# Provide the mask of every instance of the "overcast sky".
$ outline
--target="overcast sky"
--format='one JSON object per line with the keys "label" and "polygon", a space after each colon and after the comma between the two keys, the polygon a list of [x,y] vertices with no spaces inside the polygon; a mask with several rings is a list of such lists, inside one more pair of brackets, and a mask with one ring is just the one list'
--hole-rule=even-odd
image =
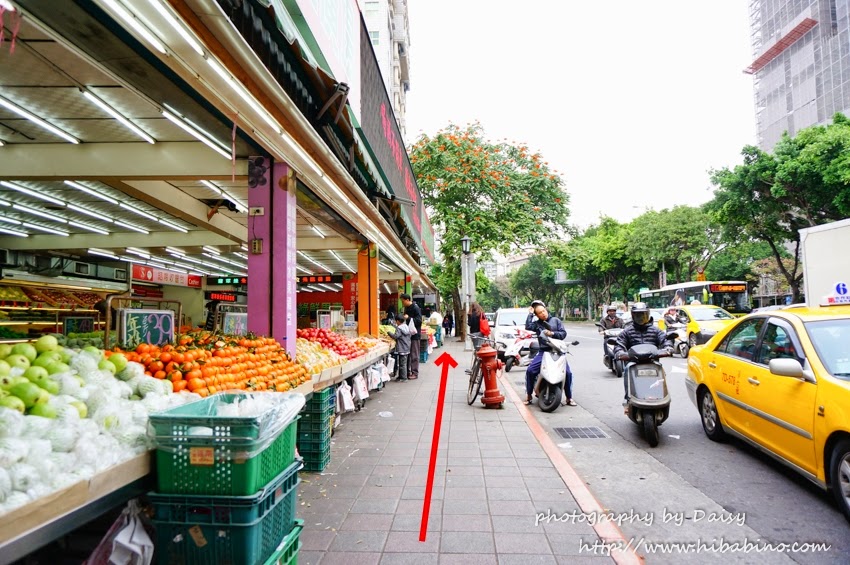
{"label": "overcast sky", "polygon": [[463,125],[478,119],[489,139],[523,142],[539,152],[564,177],[571,200],[571,222],[585,228],[605,214],[625,223],[649,208],[658,210],[678,204],[700,204],[712,198],[707,170],[741,163],[740,148],[755,141],[752,77],[741,72],[751,61],[747,2],[740,0],[689,1],[677,0],[409,0],[411,79],[407,115],[408,143],[412,143],[422,133],[434,134],[450,122]]}

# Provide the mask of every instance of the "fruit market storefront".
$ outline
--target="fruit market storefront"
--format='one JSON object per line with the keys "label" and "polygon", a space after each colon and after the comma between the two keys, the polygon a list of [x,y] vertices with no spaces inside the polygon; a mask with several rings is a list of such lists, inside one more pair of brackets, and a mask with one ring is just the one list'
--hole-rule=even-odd
{"label": "fruit market storefront", "polygon": [[[53,3],[1,0],[16,41],[0,43],[0,117],[7,129],[0,130],[0,254],[2,265],[0,326],[19,332],[12,341],[22,342],[43,333],[74,333],[76,351],[48,340],[13,352],[6,385],[19,388],[25,412],[56,410],[56,418],[12,417],[1,425],[3,443],[0,453],[18,466],[7,482],[0,473],[0,563],[14,560],[154,486],[147,427],[148,414],[182,407],[188,399],[219,400],[221,390],[317,390],[303,419],[320,429],[326,420],[333,385],[376,363],[388,348],[360,341],[338,360],[321,351],[298,352],[297,329],[300,306],[317,303],[304,297],[334,290],[355,314],[357,334],[378,334],[380,295],[432,288],[420,264],[429,254],[409,242],[423,239],[404,215],[357,129],[316,115],[332,96],[325,73],[314,76],[279,43],[277,68],[270,69],[240,35],[240,27],[216,4],[199,2],[133,3],[131,16],[115,2]],[[173,337],[174,343],[123,345],[123,351],[104,350],[88,330],[111,327],[96,304],[107,296],[126,297],[128,309],[169,310],[168,302],[179,302],[168,327],[161,315],[133,323]],[[246,300],[248,336],[217,336],[201,331],[181,332],[181,326],[203,325],[207,292],[229,293]],[[333,283],[298,284],[298,277],[341,276],[355,282],[347,295]],[[354,159],[353,167],[345,166],[327,138],[333,135]],[[277,432],[294,449],[294,428]],[[323,300],[313,311],[317,313],[337,300]],[[233,284],[209,285],[211,279],[229,279]],[[65,431],[56,423],[80,420]]]}

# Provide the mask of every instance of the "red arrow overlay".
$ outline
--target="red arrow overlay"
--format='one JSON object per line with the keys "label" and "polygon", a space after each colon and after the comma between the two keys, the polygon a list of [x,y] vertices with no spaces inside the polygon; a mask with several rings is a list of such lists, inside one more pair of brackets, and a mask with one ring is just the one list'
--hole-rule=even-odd
{"label": "red arrow overlay", "polygon": [[457,367],[457,363],[451,355],[444,351],[435,361],[436,366],[442,365],[441,379],[439,391],[432,443],[428,474],[423,506],[422,519],[420,529],[419,542],[426,542],[427,527],[430,509],[436,462],[438,450],[442,418],[449,368]]}

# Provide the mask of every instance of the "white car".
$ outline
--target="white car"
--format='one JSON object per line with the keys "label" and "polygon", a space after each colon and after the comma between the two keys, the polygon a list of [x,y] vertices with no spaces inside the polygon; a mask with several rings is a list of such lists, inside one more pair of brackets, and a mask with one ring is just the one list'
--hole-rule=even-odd
{"label": "white car", "polygon": [[495,314],[495,321],[492,325],[492,336],[496,341],[504,343],[508,349],[517,339],[517,329],[524,330],[526,321],[529,313],[529,308],[499,308]]}

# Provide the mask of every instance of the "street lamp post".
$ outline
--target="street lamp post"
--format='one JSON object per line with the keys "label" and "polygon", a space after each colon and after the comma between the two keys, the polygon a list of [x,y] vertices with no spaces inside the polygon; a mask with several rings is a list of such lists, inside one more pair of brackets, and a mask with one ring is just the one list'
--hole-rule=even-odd
{"label": "street lamp post", "polygon": [[[462,256],[461,261],[462,295],[463,313],[465,317],[464,323],[468,319],[468,315],[471,292],[469,277],[469,262],[471,246],[471,240],[468,236],[464,236],[461,240]],[[470,351],[472,348],[468,325],[465,334],[465,351]],[[460,320],[458,320],[457,326],[460,327]]]}

